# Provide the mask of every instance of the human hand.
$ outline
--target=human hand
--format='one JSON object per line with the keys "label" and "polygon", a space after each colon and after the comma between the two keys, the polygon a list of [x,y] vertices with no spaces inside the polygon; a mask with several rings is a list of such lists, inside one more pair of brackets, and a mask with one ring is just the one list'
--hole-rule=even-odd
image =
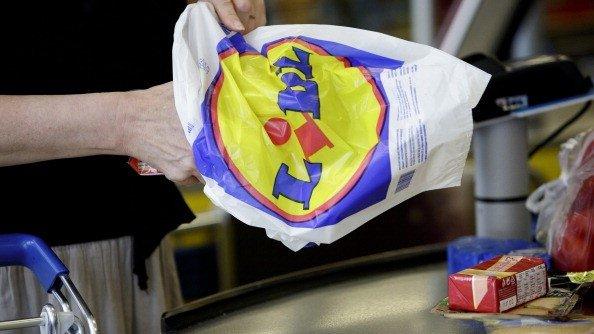
{"label": "human hand", "polygon": [[266,24],[266,13],[264,0],[205,0],[203,1],[211,3],[214,7],[217,14],[224,25],[231,30],[245,34],[257,28]]}
{"label": "human hand", "polygon": [[185,136],[174,106],[172,82],[149,88],[149,89],[123,93],[121,107],[123,116],[120,122],[122,137],[122,153],[136,158],[146,163],[160,171],[170,180],[180,184],[193,184],[202,179],[195,166],[191,148]]}

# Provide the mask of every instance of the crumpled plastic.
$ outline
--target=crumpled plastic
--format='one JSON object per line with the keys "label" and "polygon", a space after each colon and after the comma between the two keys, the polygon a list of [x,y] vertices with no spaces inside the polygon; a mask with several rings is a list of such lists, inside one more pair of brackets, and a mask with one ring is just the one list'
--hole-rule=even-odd
{"label": "crumpled plastic", "polygon": [[594,131],[590,130],[579,135],[562,144],[559,159],[561,174],[558,179],[542,185],[529,196],[526,205],[528,210],[538,215],[536,229],[536,237],[538,241],[546,245],[549,252],[552,256],[555,268],[562,271],[571,272],[581,272],[594,269]]}
{"label": "crumpled plastic", "polygon": [[205,180],[204,192],[213,202],[246,224],[264,228],[268,236],[281,241],[291,249],[297,250],[309,244],[331,243],[386,210],[423,191],[459,185],[472,134],[471,109],[477,104],[490,78],[488,74],[454,57],[433,48],[373,32],[343,27],[320,25],[289,25],[261,27],[244,36],[227,30],[219,24],[211,6],[205,3],[188,5],[176,24],[173,49],[173,64],[175,105],[186,136],[193,149],[197,168]]}

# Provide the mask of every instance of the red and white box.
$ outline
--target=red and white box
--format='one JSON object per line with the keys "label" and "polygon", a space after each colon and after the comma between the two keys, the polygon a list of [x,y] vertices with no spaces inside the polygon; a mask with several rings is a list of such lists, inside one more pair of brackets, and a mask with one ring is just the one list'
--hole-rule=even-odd
{"label": "red and white box", "polygon": [[547,294],[547,277],[546,268],[543,260],[535,257],[511,256],[498,256],[487,261],[482,262],[475,266],[450,275],[448,281],[448,296],[450,309],[475,312],[496,313],[503,312]]}

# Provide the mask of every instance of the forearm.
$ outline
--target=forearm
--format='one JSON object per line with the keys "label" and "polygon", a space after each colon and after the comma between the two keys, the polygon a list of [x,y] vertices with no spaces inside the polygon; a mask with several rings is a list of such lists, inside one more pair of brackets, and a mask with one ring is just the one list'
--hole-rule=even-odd
{"label": "forearm", "polygon": [[122,142],[122,129],[124,121],[124,113],[129,99],[125,93],[98,93],[96,94],[64,95],[0,96],[0,116],[2,120],[0,124],[0,166],[14,165],[45,160],[103,154],[125,154]]}
{"label": "forearm", "polygon": [[182,183],[195,182],[200,176],[196,170],[191,148],[185,136],[174,106],[172,83],[166,83],[149,89],[125,92],[51,96],[0,96],[0,166],[14,165],[46,160],[103,154],[126,155],[136,157],[161,171],[170,180]]}

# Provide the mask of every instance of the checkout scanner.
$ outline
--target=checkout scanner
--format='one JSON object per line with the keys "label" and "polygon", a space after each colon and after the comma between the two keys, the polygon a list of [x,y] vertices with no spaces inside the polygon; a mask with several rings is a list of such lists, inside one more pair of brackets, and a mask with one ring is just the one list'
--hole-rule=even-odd
{"label": "checkout scanner", "polygon": [[543,55],[520,60],[509,61],[504,63],[483,54],[472,54],[462,59],[492,75],[491,79],[481,99],[473,111],[473,121],[479,122],[508,115],[512,112],[575,96],[585,94],[592,89],[592,80],[587,76],[582,75],[576,65],[569,57],[562,55]]}

